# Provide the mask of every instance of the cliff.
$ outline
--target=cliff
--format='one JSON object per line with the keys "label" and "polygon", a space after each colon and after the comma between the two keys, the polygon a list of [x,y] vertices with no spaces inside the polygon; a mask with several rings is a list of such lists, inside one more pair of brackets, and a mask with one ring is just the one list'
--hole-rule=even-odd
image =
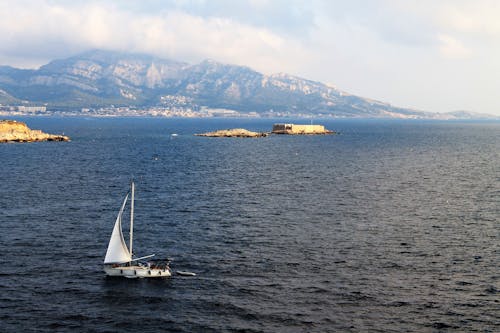
{"label": "cliff", "polygon": [[40,130],[31,130],[25,123],[11,120],[0,120],[0,143],[7,142],[26,142],[49,141],[68,141],[70,140],[68,136],[60,135],[56,135],[45,133]]}

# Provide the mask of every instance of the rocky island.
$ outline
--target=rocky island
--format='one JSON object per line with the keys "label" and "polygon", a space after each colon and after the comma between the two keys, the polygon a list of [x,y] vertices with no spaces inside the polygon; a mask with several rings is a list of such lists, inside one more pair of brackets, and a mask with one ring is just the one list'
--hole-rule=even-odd
{"label": "rocky island", "polygon": [[70,137],[62,135],[57,135],[45,133],[40,130],[31,130],[25,123],[12,120],[0,120],[0,143],[11,142],[27,142],[50,141],[70,141]]}
{"label": "rocky island", "polygon": [[258,132],[253,132],[245,129],[239,128],[235,128],[237,129],[232,129],[220,130],[212,132],[209,132],[201,134],[195,134],[196,136],[213,137],[253,137],[251,138],[259,137],[263,137],[268,136],[268,133]]}

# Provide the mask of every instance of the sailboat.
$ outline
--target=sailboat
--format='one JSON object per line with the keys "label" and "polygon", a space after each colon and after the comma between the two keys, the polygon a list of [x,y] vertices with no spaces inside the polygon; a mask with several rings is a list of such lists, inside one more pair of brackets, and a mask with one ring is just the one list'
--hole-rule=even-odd
{"label": "sailboat", "polygon": [[[154,254],[137,258],[133,258],[133,236],[134,198],[135,186],[133,181],[131,184],[131,191],[126,195],[116,220],[108,246],[104,261],[104,272],[109,276],[121,276],[129,278],[140,278],[167,277],[171,276],[171,271],[168,262],[143,262],[143,260],[155,256]],[[130,193],[130,228],[129,247],[126,246],[122,230],[122,218],[129,195]]]}

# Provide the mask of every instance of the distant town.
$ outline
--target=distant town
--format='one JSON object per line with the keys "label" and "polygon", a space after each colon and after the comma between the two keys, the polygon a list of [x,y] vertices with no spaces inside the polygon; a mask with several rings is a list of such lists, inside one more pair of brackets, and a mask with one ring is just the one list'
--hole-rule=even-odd
{"label": "distant town", "polygon": [[79,108],[51,108],[46,106],[6,105],[0,104],[0,116],[77,116],[100,117],[133,117],[137,116],[148,117],[171,117],[194,118],[225,117],[285,117],[289,116],[300,117],[310,117],[310,114],[301,114],[286,112],[278,112],[271,110],[259,113],[255,112],[243,112],[227,109],[192,106],[155,106],[147,107],[125,106],[110,106]]}

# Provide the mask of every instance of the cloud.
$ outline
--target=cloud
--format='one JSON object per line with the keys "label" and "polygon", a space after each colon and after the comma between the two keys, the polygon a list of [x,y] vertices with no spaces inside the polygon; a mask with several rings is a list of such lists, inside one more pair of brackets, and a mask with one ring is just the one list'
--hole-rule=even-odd
{"label": "cloud", "polygon": [[[289,35],[303,35],[308,33],[309,29],[313,25],[314,13],[314,7],[308,3],[300,0],[251,0],[245,1],[223,0],[156,0],[152,1],[148,1],[148,9],[152,6],[160,10],[163,8],[180,11],[192,16],[219,18],[226,18],[247,25],[266,29]],[[137,2],[124,2],[135,5],[136,10],[146,7]],[[123,2],[119,3],[123,6]]]}
{"label": "cloud", "polygon": [[472,51],[464,46],[462,42],[454,37],[444,34],[439,34],[437,37],[440,43],[439,50],[442,55],[447,58],[468,58],[472,55]]}
{"label": "cloud", "polygon": [[[69,6],[63,6],[58,2],[39,2],[32,6],[27,6],[25,1],[18,4],[0,5],[0,31],[10,32],[0,36],[0,52],[5,58],[27,57],[27,50],[44,62],[55,57],[63,57],[92,48],[98,48],[152,53],[158,56],[190,61],[199,61],[205,58],[211,58],[230,63],[254,65],[257,69],[267,71],[293,69],[294,58],[306,56],[308,52],[302,46],[300,42],[287,38],[266,28],[240,22],[229,17],[209,16],[205,17],[193,15],[177,9],[164,9],[158,12],[132,12],[112,3],[93,2],[85,3],[75,3]],[[23,14],[19,16],[8,15],[7,9]]]}
{"label": "cloud", "polygon": [[457,1],[457,3],[445,3],[440,6],[437,16],[437,20],[439,21],[442,28],[456,32],[474,35],[477,37],[496,38],[500,37],[500,20],[498,19],[500,15],[500,3],[497,1],[483,1],[478,2],[474,1]]}

